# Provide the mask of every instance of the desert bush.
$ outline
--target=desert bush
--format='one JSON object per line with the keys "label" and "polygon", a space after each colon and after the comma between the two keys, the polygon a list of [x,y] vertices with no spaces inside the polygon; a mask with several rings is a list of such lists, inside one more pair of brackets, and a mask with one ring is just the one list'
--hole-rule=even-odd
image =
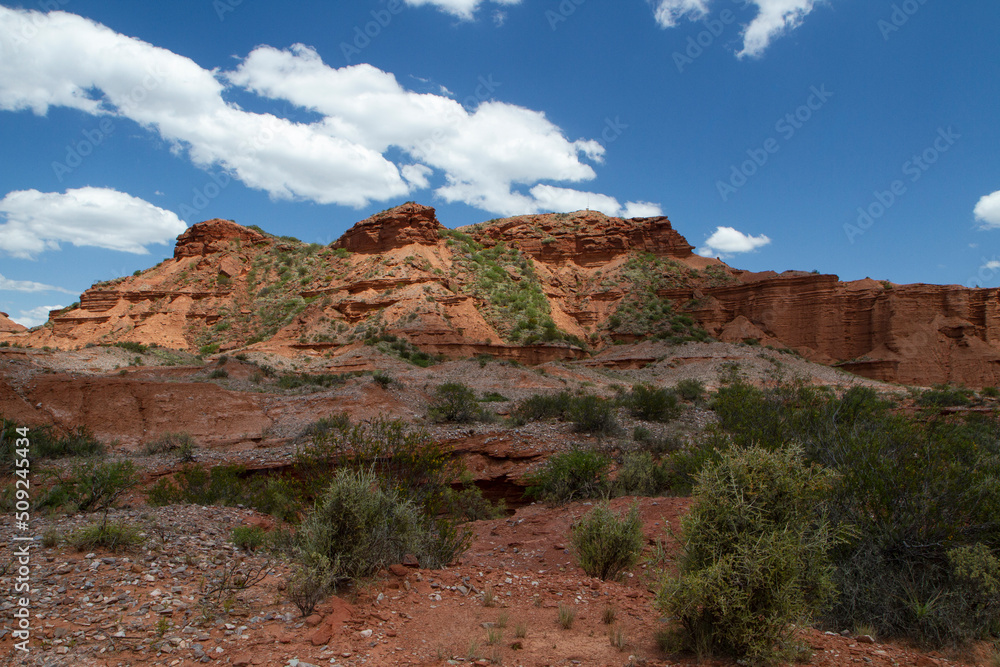
{"label": "desert bush", "polygon": [[448,382],[437,387],[428,408],[428,417],[431,421],[436,422],[469,423],[486,420],[487,415],[480,405],[473,390],[460,382]]}
{"label": "desert bush", "polygon": [[512,411],[511,416],[516,424],[522,425],[530,421],[535,421],[547,419],[561,419],[568,416],[575,401],[574,397],[568,392],[563,391],[557,394],[538,394],[519,401]]}
{"label": "desert bush", "polygon": [[828,553],[835,540],[829,525],[818,511],[834,479],[831,472],[804,464],[800,450],[767,451],[757,447],[724,454],[720,462],[706,467],[699,475],[692,508],[682,521],[682,540],[677,576],[667,579],[657,597],[660,610],[678,620],[677,639],[682,646],[702,653],[723,654],[758,663],[771,663],[794,655],[792,624],[804,622],[833,594],[832,567]]}
{"label": "desert bush", "polygon": [[673,391],[644,384],[636,384],[628,395],[626,395],[623,402],[631,415],[636,418],[648,421],[663,422],[669,422],[680,416],[681,408],[678,403],[677,396]]}
{"label": "desert bush", "polygon": [[347,374],[319,374],[297,373],[288,373],[280,376],[277,383],[279,388],[284,389],[296,389],[302,387],[325,388],[329,388],[341,385],[345,383],[350,376]]}
{"label": "desert bush", "polygon": [[232,541],[234,545],[248,551],[255,551],[265,544],[267,538],[265,530],[258,526],[238,526],[232,530]]}
{"label": "desert bush", "polygon": [[825,442],[825,448],[816,452],[816,458],[836,466],[840,476],[831,501],[832,517],[853,530],[854,538],[838,551],[838,585],[843,591],[830,615],[832,621],[870,624],[882,636],[903,636],[936,645],[962,642],[995,632],[986,625],[970,626],[967,610],[952,602],[956,595],[963,595],[963,580],[949,568],[949,552],[982,545],[995,552],[1000,544],[1000,429],[994,419],[973,418],[963,421],[932,420],[922,423],[903,416],[889,416],[856,424]]}
{"label": "desert bush", "polygon": [[402,497],[398,490],[381,486],[377,477],[369,471],[341,470],[335,477],[296,532],[296,549],[301,565],[308,570],[323,573],[332,588],[347,581],[356,581],[370,576],[385,566],[400,562],[405,554],[416,554],[422,565],[437,565],[443,554],[434,552],[438,536],[414,503]]}
{"label": "desert bush", "polygon": [[313,614],[317,605],[328,596],[331,590],[331,585],[328,580],[326,572],[313,569],[299,567],[293,574],[287,585],[286,594],[291,602],[297,606],[303,618]]}
{"label": "desert bush", "polygon": [[110,523],[105,520],[84,527],[70,533],[66,537],[66,542],[80,551],[88,551],[98,548],[103,548],[113,552],[129,550],[141,544],[144,540],[138,529],[123,522]]}
{"label": "desert bush", "polygon": [[705,384],[701,381],[696,379],[685,379],[678,382],[675,388],[676,392],[683,400],[693,402],[699,403],[704,399],[706,392]]}
{"label": "desert bush", "polygon": [[980,389],[980,394],[985,397],[992,398],[996,398],[1000,397],[1000,389],[994,386],[988,386]]}
{"label": "desert bush", "polygon": [[[29,458],[63,458],[76,456],[85,457],[101,456],[105,454],[105,447],[86,427],[81,426],[61,436],[52,425],[36,425],[28,427]],[[18,424],[0,415],[0,470],[9,471],[14,469],[16,441],[23,436],[17,433]]]}
{"label": "desert bush", "polygon": [[211,371],[209,375],[209,379],[225,379],[229,377],[228,371],[222,368],[216,368]]}
{"label": "desert bush", "polygon": [[572,527],[572,542],[579,565],[588,575],[606,580],[616,578],[620,573],[636,564],[644,543],[642,528],[637,505],[633,505],[626,517],[612,512],[606,503],[599,504]]}
{"label": "desert bush", "polygon": [[923,407],[934,407],[938,408],[945,407],[966,406],[970,404],[974,395],[972,390],[962,387],[956,387],[948,385],[940,384],[920,393],[915,400],[916,404]]}
{"label": "desert bush", "polygon": [[618,469],[614,485],[615,492],[619,495],[654,496],[664,493],[670,489],[670,472],[666,466],[655,460],[652,454],[644,451],[626,453],[623,457],[622,462]]}
{"label": "desert bush", "polygon": [[112,507],[139,482],[137,470],[132,462],[126,461],[105,463],[89,462],[74,467],[68,472],[56,476],[53,484],[48,488],[38,502],[38,507],[49,508],[70,507],[85,513],[105,511]]}
{"label": "desert bush", "polygon": [[164,453],[175,453],[183,464],[193,461],[196,447],[196,443],[193,438],[189,433],[167,433],[147,443],[144,450],[148,454],[152,455]]}
{"label": "desert bush", "polygon": [[622,430],[617,418],[614,402],[590,395],[575,397],[568,416],[576,431],[594,434],[601,436],[611,436],[619,434]]}
{"label": "desert bush", "polygon": [[394,381],[392,377],[388,374],[382,371],[377,371],[372,374],[372,380],[377,384],[384,389],[388,388]]}
{"label": "desert bush", "polygon": [[539,469],[529,476],[529,485],[526,490],[527,495],[550,502],[569,502],[573,500],[598,497],[606,493],[608,488],[607,476],[611,461],[607,456],[592,450],[574,449],[551,457]]}

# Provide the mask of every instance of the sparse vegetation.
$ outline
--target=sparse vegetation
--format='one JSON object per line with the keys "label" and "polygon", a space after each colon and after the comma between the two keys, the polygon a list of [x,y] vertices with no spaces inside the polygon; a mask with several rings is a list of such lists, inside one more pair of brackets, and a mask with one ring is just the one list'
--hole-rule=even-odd
{"label": "sparse vegetation", "polygon": [[611,460],[605,455],[592,450],[574,449],[551,457],[530,476],[526,494],[537,499],[561,503],[579,499],[600,497],[606,491],[608,484],[607,477]]}
{"label": "sparse vegetation", "polygon": [[833,568],[828,552],[835,542],[831,527],[818,510],[834,479],[830,472],[804,465],[800,451],[787,450],[772,452],[754,448],[725,455],[718,464],[706,467],[699,475],[692,510],[682,519],[682,542],[677,577],[667,579],[657,601],[663,612],[677,619],[678,644],[702,654],[723,654],[754,662],[772,662],[789,659],[796,652],[792,627],[820,609],[833,593]]}
{"label": "sparse vegetation", "polygon": [[428,409],[428,417],[431,421],[436,422],[469,423],[489,420],[489,415],[479,404],[474,391],[460,382],[448,382],[437,387]]}
{"label": "sparse vegetation", "polygon": [[633,566],[638,560],[644,541],[641,522],[637,505],[633,505],[628,514],[624,516],[612,512],[606,503],[600,503],[572,527],[572,540],[578,563],[588,575],[606,580],[615,578],[623,571]]}

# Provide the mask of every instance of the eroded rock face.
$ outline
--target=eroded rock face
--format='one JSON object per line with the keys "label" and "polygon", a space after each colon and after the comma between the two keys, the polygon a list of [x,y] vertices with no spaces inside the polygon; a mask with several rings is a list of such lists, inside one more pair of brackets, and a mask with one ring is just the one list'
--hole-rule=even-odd
{"label": "eroded rock face", "polygon": [[518,217],[474,231],[473,235],[486,245],[504,242],[514,245],[537,260],[547,262],[573,262],[580,266],[589,267],[599,266],[630,252],[648,252],[663,256],[684,259],[691,257],[694,247],[675,231],[667,217],[625,219],[609,217],[594,210],[569,214],[550,214]]}
{"label": "eroded rock face", "polygon": [[0,333],[20,333],[26,331],[27,328],[9,319],[9,315],[6,313],[0,312]]}
{"label": "eroded rock face", "polygon": [[408,203],[375,215],[356,224],[343,235],[332,247],[359,253],[379,253],[410,245],[421,245],[434,246],[440,242],[440,231],[446,228],[437,220],[434,208],[412,203]]}
{"label": "eroded rock face", "polygon": [[[269,236],[222,219],[196,224],[179,237],[173,258],[139,274],[96,285],[82,294],[79,307],[53,314],[48,325],[28,334],[6,318],[0,318],[0,335],[36,347],[79,348],[87,344],[130,341],[188,350],[217,349],[222,352],[248,347],[289,357],[304,356],[330,358],[330,369],[351,369],[353,349],[375,331],[396,335],[425,352],[457,357],[487,354],[531,364],[558,359],[578,359],[611,343],[641,340],[643,331],[609,336],[609,322],[642,285],[634,282],[638,264],[664,272],[654,298],[671,302],[674,313],[685,313],[718,340],[792,348],[809,360],[837,365],[872,379],[915,384],[954,382],[976,387],[1000,384],[1000,291],[956,286],[896,285],[870,280],[841,283],[836,276],[793,272],[744,272],[692,254],[692,247],[664,217],[625,220],[590,211],[514,217],[459,229],[476,243],[444,238],[433,208],[408,203],[357,223],[328,249]],[[499,310],[491,299],[521,290],[526,280],[546,301],[551,319],[560,332],[589,341],[590,352],[569,343],[512,337],[518,323]],[[529,272],[482,257],[477,248],[503,244],[521,250],[520,263],[529,258]]]}
{"label": "eroded rock face", "polygon": [[251,245],[265,243],[267,239],[263,234],[228,220],[213,219],[195,224],[189,228],[177,238],[174,254],[175,259],[197,256],[208,255],[226,248],[233,241],[238,241]]}

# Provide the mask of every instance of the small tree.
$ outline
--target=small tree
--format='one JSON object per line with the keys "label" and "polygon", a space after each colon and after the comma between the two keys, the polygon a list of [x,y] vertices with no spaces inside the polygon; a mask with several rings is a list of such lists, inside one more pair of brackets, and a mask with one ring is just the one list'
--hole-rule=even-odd
{"label": "small tree", "polygon": [[766,663],[788,658],[794,651],[791,625],[807,619],[833,595],[832,568],[827,552],[835,540],[827,523],[819,512],[833,479],[830,471],[804,465],[799,449],[770,452],[757,447],[724,453],[720,461],[703,469],[697,478],[692,511],[681,520],[683,537],[678,576],[666,581],[658,597],[658,606],[680,622],[677,638],[681,646],[703,653],[722,653],[753,662]]}
{"label": "small tree", "polygon": [[486,420],[486,414],[479,404],[474,391],[462,383],[454,382],[441,384],[437,389],[428,409],[428,416],[431,421],[440,422],[468,423]]}

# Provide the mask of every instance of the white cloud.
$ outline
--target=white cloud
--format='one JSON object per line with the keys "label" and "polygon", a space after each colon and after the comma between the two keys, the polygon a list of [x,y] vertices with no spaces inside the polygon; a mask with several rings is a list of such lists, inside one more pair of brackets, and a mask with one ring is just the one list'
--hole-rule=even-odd
{"label": "white cloud", "polygon": [[[314,49],[298,44],[287,50],[258,46],[228,78],[231,82],[268,98],[287,101],[323,115],[322,131],[369,147],[381,153],[394,145],[430,169],[418,173],[411,167],[405,167],[404,177],[417,187],[423,187],[431,168],[443,172],[446,181],[435,193],[449,202],[459,201],[496,213],[510,215],[537,211],[541,204],[513,189],[517,185],[530,185],[542,180],[579,181],[595,178],[595,171],[581,159],[602,160],[604,149],[596,140],[569,141],[542,113],[506,103],[485,101],[470,111],[451,98],[430,94],[420,94],[404,89],[393,75],[366,64],[335,69],[324,64]],[[495,88],[501,84],[488,79],[483,85]]]}
{"label": "white cloud", "polygon": [[770,243],[771,239],[764,235],[755,237],[744,234],[733,228],[720,226],[705,242],[704,246],[696,251],[700,255],[706,257],[722,256],[739,253],[751,252]]}
{"label": "white cloud", "polygon": [[[223,100],[224,85],[213,74],[187,58],[118,33],[87,19],[63,12],[41,13],[0,7],[0,40],[9,44],[0,63],[0,109],[13,110],[29,109],[42,116],[50,106],[66,106],[90,113],[123,116],[159,133],[178,153],[186,150],[191,160],[200,167],[220,166],[248,185],[282,199],[307,199],[321,203],[339,203],[360,207],[372,200],[407,194],[409,190],[394,164],[369,147],[319,131],[315,126],[293,122],[270,114],[249,113]],[[35,35],[29,41],[17,41],[28,25]]]}
{"label": "white cloud", "polygon": [[662,28],[670,28],[676,26],[680,19],[696,20],[704,17],[708,12],[709,0],[650,0],[653,7],[655,19]]}
{"label": "white cloud", "polygon": [[532,212],[573,212],[588,209],[601,212],[609,216],[629,218],[634,217],[650,217],[662,215],[662,211],[659,205],[647,202],[627,202],[623,207],[615,198],[600,194],[546,185],[537,185],[529,191],[535,202]]}
{"label": "white cloud", "polygon": [[[0,63],[0,110],[31,110],[43,116],[50,106],[70,107],[90,114],[126,117],[159,134],[178,153],[202,168],[220,168],[249,187],[268,192],[274,198],[363,206],[431,187],[431,176],[438,175],[436,195],[449,202],[462,202],[501,215],[536,212],[542,204],[525,192],[540,182],[581,182],[597,177],[591,163],[601,163],[605,149],[595,140],[571,140],[541,112],[491,100],[500,83],[490,77],[479,80],[474,104],[464,106],[446,95],[417,93],[401,87],[394,75],[364,63],[337,69],[325,65],[314,49],[298,44],[284,51],[268,46],[257,47],[230,72],[208,71],[184,56],[117,33],[86,18],[62,12],[43,13],[0,7],[0,42],[10,45]],[[250,113],[223,98],[228,89],[243,90],[317,112],[322,118],[312,123],[297,123],[274,114]],[[478,0],[443,0],[431,3],[452,13],[475,12]],[[29,24],[35,36],[26,42],[17,38]],[[492,0],[499,5],[517,4],[518,0]],[[403,154],[398,165],[385,156]]]}
{"label": "white cloud", "polygon": [[[479,7],[483,2],[483,0],[405,0],[406,4],[412,6],[423,6],[428,5],[453,15],[463,20],[471,20]],[[515,5],[520,4],[521,0],[491,0],[493,3],[501,5]]]}
{"label": "white cloud", "polygon": [[981,198],[974,209],[975,218],[982,223],[982,229],[991,229],[1000,228],[1000,190]]}
{"label": "white cloud", "polygon": [[[740,58],[761,56],[773,40],[785,33],[798,27],[804,19],[821,0],[745,0],[745,5],[756,5],[758,12],[754,19],[742,29],[743,47],[736,55]],[[700,20],[710,12],[712,0],[649,0],[653,6],[654,16],[658,24],[664,28],[675,27],[683,17],[690,21]]]}
{"label": "white cloud", "polygon": [[980,267],[982,269],[986,269],[994,271],[1000,270],[1000,261],[996,260],[990,260]]}
{"label": "white cloud", "polygon": [[0,250],[17,257],[30,258],[46,250],[57,250],[62,241],[78,246],[91,246],[139,254],[147,254],[146,245],[168,243],[186,229],[186,225],[172,212],[157,207],[143,200],[112,189],[86,187],[59,193],[43,193],[33,189],[8,193],[0,202],[0,218],[6,219],[0,226]]}
{"label": "white cloud", "polygon": [[0,291],[36,292],[49,291],[54,291],[69,294],[75,294],[68,289],[32,281],[25,281],[8,279],[0,273]]}
{"label": "white cloud", "polygon": [[21,310],[17,316],[10,317],[11,320],[28,328],[32,328],[42,324],[48,320],[50,311],[65,308],[61,305],[55,305],[51,306],[41,306],[28,310]]}
{"label": "white cloud", "polygon": [[750,0],[759,7],[759,13],[743,32],[744,44],[742,50],[737,53],[738,57],[760,57],[772,41],[787,31],[795,29],[812,10],[818,0]]}

